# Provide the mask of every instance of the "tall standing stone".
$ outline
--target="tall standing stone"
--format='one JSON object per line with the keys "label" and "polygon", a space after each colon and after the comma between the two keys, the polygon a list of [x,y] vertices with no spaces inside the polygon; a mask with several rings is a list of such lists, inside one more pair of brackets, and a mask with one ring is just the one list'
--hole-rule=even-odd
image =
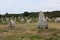
{"label": "tall standing stone", "polygon": [[39,15],[38,27],[39,28],[44,28],[48,29],[48,24],[46,20],[43,12],[40,12]]}

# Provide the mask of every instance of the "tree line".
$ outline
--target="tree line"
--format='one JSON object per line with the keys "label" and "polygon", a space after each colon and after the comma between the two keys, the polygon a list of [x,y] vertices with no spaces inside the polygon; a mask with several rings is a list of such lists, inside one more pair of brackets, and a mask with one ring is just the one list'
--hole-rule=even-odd
{"label": "tree line", "polygon": [[[0,13],[0,18],[3,17],[3,18],[6,17],[13,17],[11,16],[18,17],[35,17],[35,18],[39,16],[39,12],[23,12],[25,13],[15,14],[11,13],[13,14],[6,13],[5,15],[1,15]],[[56,18],[54,17],[60,17],[60,11],[54,11],[48,12],[49,11],[45,12],[42,13],[44,13],[46,17],[52,18],[52,17]]]}

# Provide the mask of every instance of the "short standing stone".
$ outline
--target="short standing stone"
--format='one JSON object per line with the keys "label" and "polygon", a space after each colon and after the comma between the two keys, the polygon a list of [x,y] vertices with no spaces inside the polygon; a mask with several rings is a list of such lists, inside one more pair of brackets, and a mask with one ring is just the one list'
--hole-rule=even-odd
{"label": "short standing stone", "polygon": [[16,25],[16,24],[14,20],[10,20],[9,26],[11,27],[15,27]]}

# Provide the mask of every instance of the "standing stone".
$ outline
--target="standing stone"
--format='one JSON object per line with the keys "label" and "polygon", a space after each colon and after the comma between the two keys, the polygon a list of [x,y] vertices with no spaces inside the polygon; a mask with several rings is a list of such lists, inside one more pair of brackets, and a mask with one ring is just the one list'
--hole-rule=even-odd
{"label": "standing stone", "polygon": [[2,16],[1,19],[2,23],[5,23],[4,18]]}
{"label": "standing stone", "polygon": [[21,18],[20,22],[23,23],[24,23],[25,19],[23,18]]}
{"label": "standing stone", "polygon": [[38,27],[39,28],[44,28],[48,29],[48,24],[46,20],[43,12],[40,12],[39,15]]}
{"label": "standing stone", "polygon": [[27,22],[28,23],[32,22],[32,19],[28,19]]}
{"label": "standing stone", "polygon": [[56,23],[60,23],[60,17],[56,17],[55,20]]}
{"label": "standing stone", "polygon": [[4,18],[6,19],[6,23],[9,23],[9,18]]}
{"label": "standing stone", "polygon": [[16,26],[16,22],[15,21],[11,19],[9,25],[9,27],[15,27]]}

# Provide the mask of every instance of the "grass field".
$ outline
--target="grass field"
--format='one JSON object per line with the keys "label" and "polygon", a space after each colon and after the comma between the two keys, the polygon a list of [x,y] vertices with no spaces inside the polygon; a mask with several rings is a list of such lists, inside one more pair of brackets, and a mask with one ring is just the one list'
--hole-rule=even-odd
{"label": "grass field", "polygon": [[23,24],[17,24],[15,28],[9,28],[8,25],[0,25],[0,40],[60,40],[60,23],[48,23],[49,27],[50,28],[46,30],[42,30],[41,32],[41,29],[39,33],[37,27],[37,23],[27,23]]}

